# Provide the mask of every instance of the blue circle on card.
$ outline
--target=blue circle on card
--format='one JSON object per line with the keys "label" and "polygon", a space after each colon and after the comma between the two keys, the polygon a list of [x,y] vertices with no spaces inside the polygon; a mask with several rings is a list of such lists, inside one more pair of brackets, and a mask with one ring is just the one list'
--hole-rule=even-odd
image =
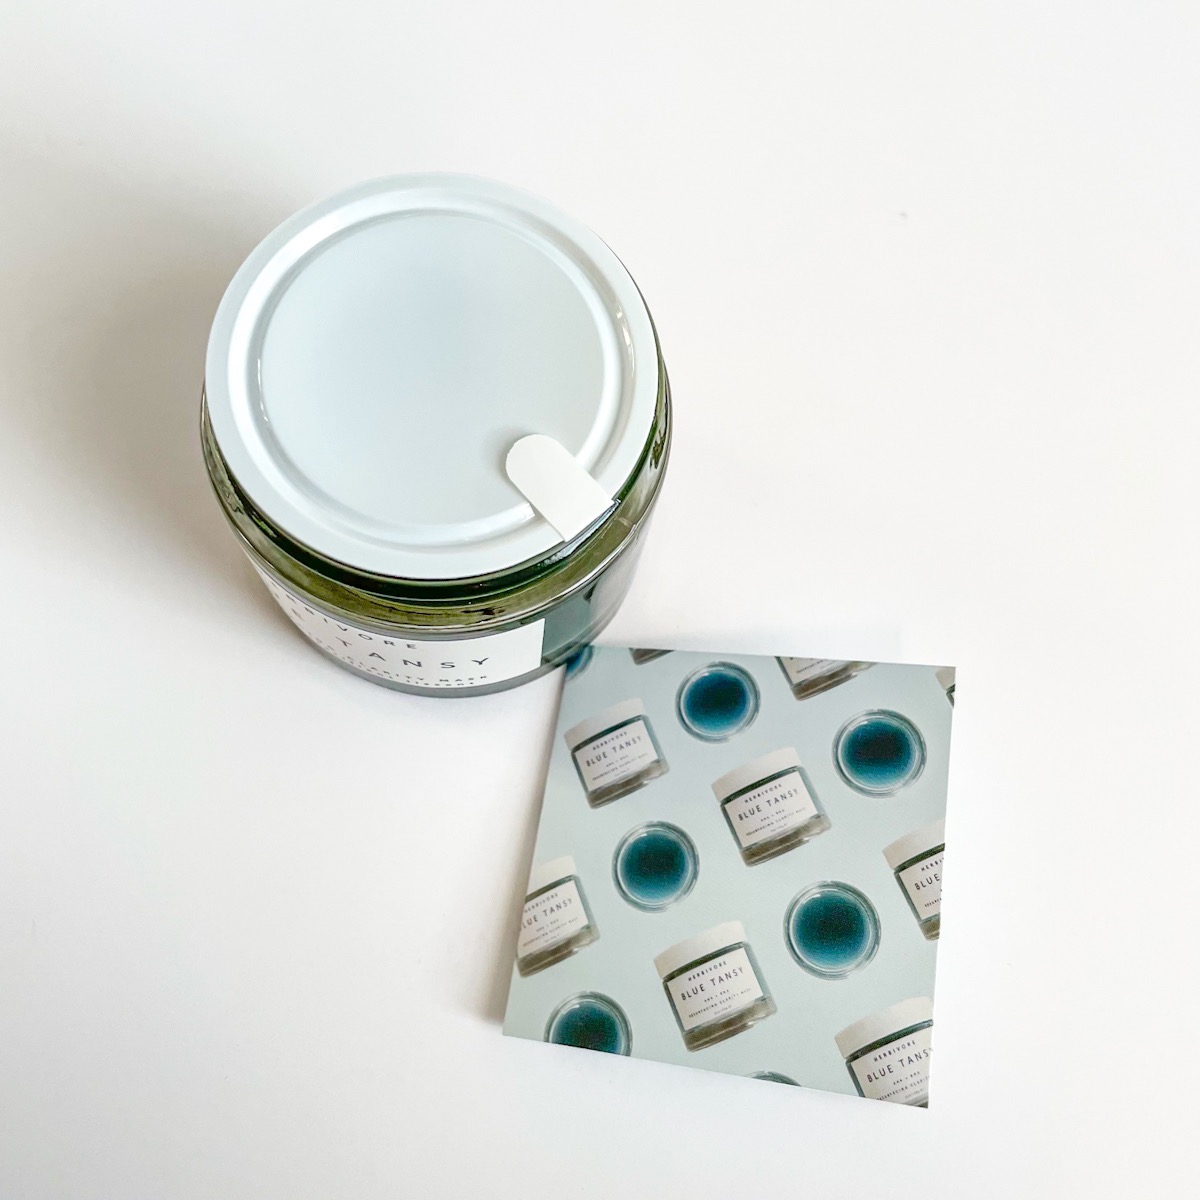
{"label": "blue circle on card", "polygon": [[758,714],[760,700],[758,688],[752,676],[739,666],[726,662],[715,662],[695,671],[684,680],[677,695],[677,713],[682,726],[694,736],[704,741],[717,742],[727,740],[751,724]]}
{"label": "blue circle on card", "polygon": [[632,905],[645,911],[660,911],[680,901],[692,891],[698,875],[698,853],[692,840],[680,827],[664,822],[650,822],[637,827],[624,836],[614,855],[613,873],[618,892]]}
{"label": "blue circle on card", "polygon": [[547,1042],[618,1055],[629,1055],[631,1048],[631,1033],[628,1020],[620,1006],[607,996],[593,992],[582,992],[569,997],[554,1010],[547,1024],[545,1038]]}
{"label": "blue circle on card", "polygon": [[914,782],[924,770],[926,755],[924,739],[915,725],[900,713],[880,709],[861,713],[846,723],[836,737],[834,749],[835,764],[845,782],[862,793],[874,795],[889,795]]}

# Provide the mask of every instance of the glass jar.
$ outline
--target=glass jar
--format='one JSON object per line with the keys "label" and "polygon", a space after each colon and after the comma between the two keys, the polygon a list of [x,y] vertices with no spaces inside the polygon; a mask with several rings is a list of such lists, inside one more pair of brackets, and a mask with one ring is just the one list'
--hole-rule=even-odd
{"label": "glass jar", "polygon": [[891,795],[914,782],[922,774],[926,759],[925,742],[919,730],[909,719],[894,711],[878,709],[860,713],[845,723],[836,736],[834,746],[834,761],[840,775],[849,786],[863,794],[880,796]]}
{"label": "glass jar", "polygon": [[818,799],[812,783],[794,748],[785,748],[757,758],[721,776],[711,786],[745,863],[751,865],[763,862],[805,843],[830,828],[830,821]]}
{"label": "glass jar", "polygon": [[590,806],[597,807],[629,794],[667,773],[669,767],[661,752],[641,700],[630,699],[600,712],[568,729],[563,735]]}
{"label": "glass jar", "polygon": [[941,878],[944,850],[944,820],[938,820],[898,839],[884,848],[883,854],[919,924],[922,933],[927,940],[937,940],[940,933]]}
{"label": "glass jar", "polygon": [[536,866],[530,875],[518,939],[516,966],[521,977],[532,975],[569,957],[598,939],[599,932],[589,907],[572,856],[563,856]]}
{"label": "glass jar", "polygon": [[948,701],[953,707],[955,700],[956,674],[956,668],[952,666],[939,668],[935,674],[939,683],[945,692]]}
{"label": "glass jar", "polygon": [[776,1005],[770,996],[740,921],[725,922],[665,950],[653,960],[687,1049],[692,1052],[728,1039],[776,1012]]}
{"label": "glass jar", "polygon": [[218,309],[208,347],[201,424],[205,462],[221,507],[247,555],[292,622],[325,655],[364,678],[407,692],[434,695],[490,693],[535,678],[565,660],[606,626],[624,595],[667,462],[671,424],[668,380],[649,311],[623,265],[595,234],[539,199],[505,186],[467,177],[428,175],[376,180],[303,211],[267,237],[235,275]]}
{"label": "glass jar", "polygon": [[796,698],[803,699],[820,694],[852,678],[873,664],[869,662],[819,659],[781,656],[777,660]]}
{"label": "glass jar", "polygon": [[632,1040],[630,1023],[623,1009],[609,997],[597,992],[580,992],[569,997],[559,1004],[549,1018],[544,1035],[545,1042],[605,1053],[628,1056],[631,1052]]}
{"label": "glass jar", "polygon": [[630,905],[647,912],[660,912],[687,897],[695,885],[699,871],[699,857],[694,843],[684,830],[670,823],[654,821],[639,825],[623,837],[613,856],[613,879],[619,893]]}
{"label": "glass jar", "polygon": [[713,662],[691,673],[680,686],[676,700],[677,715],[685,730],[703,742],[725,742],[752,724],[759,710],[760,698],[758,687],[751,674],[736,664],[725,662]]}
{"label": "glass jar", "polygon": [[805,888],[792,900],[785,917],[785,934],[788,946],[796,962],[812,975],[824,979],[841,979],[861,969],[871,962],[877,952],[880,940],[880,923],[876,909],[864,893],[848,884],[836,881],[821,881]]}
{"label": "glass jar", "polygon": [[834,1036],[859,1096],[919,1107],[928,1107],[929,1069],[932,1035],[932,1001],[924,996],[902,1001],[854,1023]]}
{"label": "glass jar", "polygon": [[753,1072],[749,1077],[755,1079],[793,1086],[800,1086],[797,1081],[782,1073],[768,1070]]}

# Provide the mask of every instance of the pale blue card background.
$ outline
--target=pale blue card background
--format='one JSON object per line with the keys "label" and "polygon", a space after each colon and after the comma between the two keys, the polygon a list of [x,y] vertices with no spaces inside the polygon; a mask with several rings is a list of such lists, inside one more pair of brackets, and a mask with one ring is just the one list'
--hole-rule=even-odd
{"label": "pale blue card background", "polygon": [[[626,648],[596,648],[588,667],[564,685],[533,862],[572,855],[600,934],[599,940],[562,962],[523,980],[514,970],[503,1032],[540,1041],[555,1005],[573,993],[591,989],[611,997],[624,1009],[632,1028],[632,1056],[742,1075],[768,1070],[785,1073],[803,1086],[856,1094],[833,1035],[855,1020],[910,996],[933,996],[937,942],[926,942],[881,852],[887,843],[944,815],[952,709],[932,667],[880,663],[824,694],[797,701],[774,657],[674,652],[637,666]],[[687,1051],[652,961],[663,949],[729,919],[741,921],[779,1012],[743,1033],[695,1053]],[[746,761],[785,746],[796,747],[832,823],[832,829],[771,861],[750,867],[744,863],[711,789],[712,780]],[[844,880],[866,893],[878,911],[881,927],[880,949],[868,966],[841,980],[818,979],[797,966],[785,943],[784,915],[793,896],[818,880]],[[603,708],[633,697],[641,698],[670,769],[667,775],[596,810],[589,807],[561,732]],[[926,739],[927,762],[918,780],[891,797],[863,796],[841,781],[831,754],[835,734],[848,718],[870,708],[889,708],[908,716]],[[691,894],[664,912],[647,913],[630,906],[617,892],[612,875],[612,854],[625,832],[648,820],[666,820],[686,830],[699,850],[699,877]],[[756,721],[725,743],[705,743],[681,727],[674,708],[679,684],[696,668],[713,661],[733,662],[752,673],[762,701]]]}

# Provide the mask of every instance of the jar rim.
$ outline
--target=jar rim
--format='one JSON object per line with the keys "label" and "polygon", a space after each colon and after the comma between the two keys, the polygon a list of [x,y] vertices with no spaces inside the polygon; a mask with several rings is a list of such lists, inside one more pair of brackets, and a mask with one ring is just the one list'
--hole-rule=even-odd
{"label": "jar rim", "polygon": [[526,894],[528,896],[550,884],[558,882],[577,874],[575,861],[572,856],[566,855],[539,863],[533,867],[528,880]]}
{"label": "jar rim", "polygon": [[911,997],[871,1014],[849,1025],[835,1035],[835,1042],[842,1057],[847,1059],[859,1050],[891,1035],[898,1035],[915,1026],[931,1022],[933,1018],[932,1000],[927,997]]}
{"label": "jar rim", "polygon": [[[266,237],[237,272],[218,308],[206,358],[206,388],[214,437],[234,479],[268,520],[317,554],[358,571],[403,579],[435,581],[489,576],[553,554],[563,541],[504,475],[504,452],[528,432],[552,434],[614,500],[634,475],[654,434],[660,362],[649,311],[627,270],[596,234],[543,200],[502,184],[467,176],[431,174],[372,180],[299,212]],[[491,338],[495,321],[526,320],[542,359],[531,364],[498,344],[466,372],[454,339]],[[395,397],[407,396],[426,425],[447,437],[443,462],[432,447],[354,433],[356,412],[363,428],[403,431],[409,417]],[[459,241],[465,229],[495,251],[492,276],[461,270]],[[581,328],[594,321],[597,344],[584,354],[569,330],[554,338],[559,307],[574,305]],[[380,332],[353,317],[367,300],[402,306]],[[423,332],[419,320],[401,320],[425,294],[445,300]],[[423,363],[415,379],[398,339]],[[520,287],[521,305],[509,303],[509,274]],[[414,282],[403,268],[417,263],[429,274]],[[443,346],[438,311],[454,329]],[[341,314],[339,336],[312,336],[335,326]],[[313,368],[307,376],[292,369],[292,359]],[[347,411],[328,418],[334,397]]]}
{"label": "jar rim", "polygon": [[890,868],[894,871],[917,856],[945,844],[945,822],[943,817],[939,819],[902,836],[883,848],[883,854]]}
{"label": "jar rim", "polygon": [[727,921],[712,927],[697,935],[674,944],[655,957],[654,962],[657,972],[662,979],[679,969],[722,950],[745,942],[745,930],[741,921]]}
{"label": "jar rim", "polygon": [[738,791],[764,780],[769,776],[790,770],[799,770],[803,765],[797,751],[791,747],[779,749],[758,757],[735,768],[716,779],[710,786],[718,800],[723,801]]}
{"label": "jar rim", "polygon": [[565,731],[563,737],[569,749],[573,751],[583,743],[615,726],[646,715],[645,705],[640,698],[629,698],[591,715]]}

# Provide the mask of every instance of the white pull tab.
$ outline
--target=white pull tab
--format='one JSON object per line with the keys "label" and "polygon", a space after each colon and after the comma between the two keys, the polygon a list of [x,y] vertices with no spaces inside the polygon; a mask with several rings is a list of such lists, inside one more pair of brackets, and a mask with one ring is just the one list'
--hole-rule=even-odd
{"label": "white pull tab", "polygon": [[515,441],[507,454],[505,466],[509,479],[535,509],[556,531],[564,541],[570,541],[612,507],[613,501],[596,481],[555,438],[536,433]]}

